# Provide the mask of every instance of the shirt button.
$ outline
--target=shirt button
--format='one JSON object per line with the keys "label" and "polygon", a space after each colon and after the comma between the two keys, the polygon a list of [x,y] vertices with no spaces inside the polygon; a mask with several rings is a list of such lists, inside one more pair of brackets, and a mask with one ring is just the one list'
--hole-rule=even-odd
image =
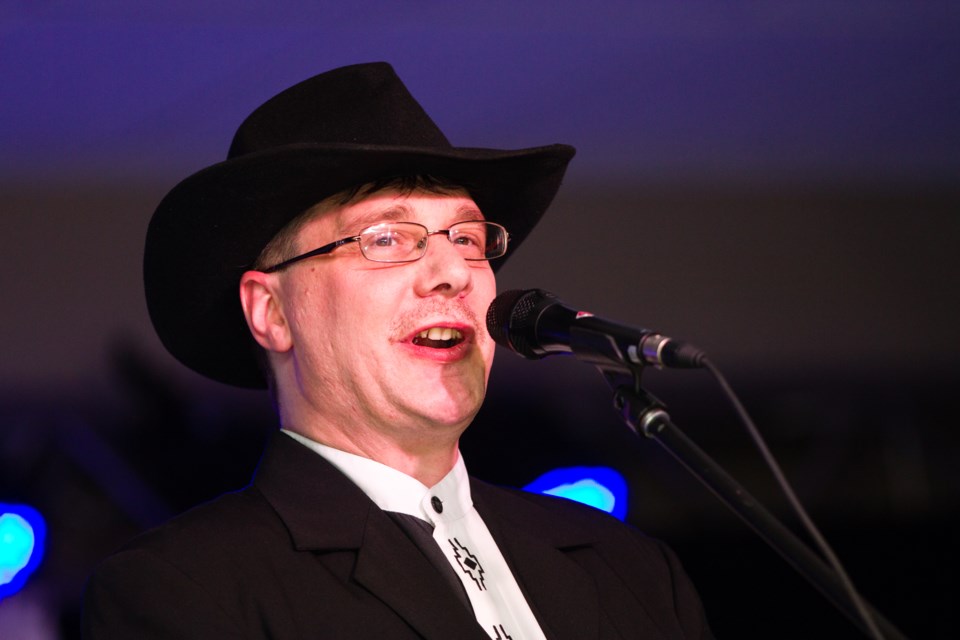
{"label": "shirt button", "polygon": [[435,512],[439,514],[443,512],[443,504],[441,500],[436,495],[431,498],[431,505]]}

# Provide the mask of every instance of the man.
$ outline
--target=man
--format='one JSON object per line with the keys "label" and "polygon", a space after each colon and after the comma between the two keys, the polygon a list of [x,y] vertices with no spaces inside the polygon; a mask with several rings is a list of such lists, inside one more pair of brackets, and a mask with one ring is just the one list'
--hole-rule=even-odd
{"label": "man", "polygon": [[229,384],[271,387],[282,430],[271,439],[251,486],[193,510],[129,545],[102,565],[87,590],[83,629],[88,638],[653,638],[710,637],[696,593],[669,549],[597,511],[567,501],[497,488],[469,478],[457,442],[481,405],[495,349],[483,319],[495,292],[494,263],[524,239],[551,202],[574,150],[562,144],[510,152],[452,147],[386,63],[349,66],[319,75],[279,94],[255,111],[239,128],[227,160],[185,179],[163,200],[150,223],[145,254],[145,282],[151,318],[164,344],[184,365]]}

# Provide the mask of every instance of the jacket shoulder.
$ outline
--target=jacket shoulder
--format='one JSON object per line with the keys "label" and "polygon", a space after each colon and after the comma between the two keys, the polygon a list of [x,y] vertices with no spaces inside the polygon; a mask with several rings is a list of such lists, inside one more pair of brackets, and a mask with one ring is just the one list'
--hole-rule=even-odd
{"label": "jacket shoulder", "polygon": [[545,544],[555,548],[582,571],[596,587],[602,607],[611,620],[632,621],[637,607],[647,610],[653,620],[673,620],[683,632],[683,637],[700,638],[711,637],[698,594],[674,552],[664,543],[598,509],[563,498],[490,485],[474,480],[472,486],[476,507],[489,526],[500,534],[499,542],[509,547],[518,539],[536,540],[536,545]]}
{"label": "jacket shoulder", "polygon": [[267,545],[274,546],[283,532],[282,524],[270,514],[270,507],[253,488],[225,495],[190,510],[161,525],[138,536],[101,562],[89,580],[84,594],[83,637],[109,638],[140,637],[208,637],[227,638],[242,637],[240,617],[232,604],[236,594],[225,594],[223,585],[240,584],[238,573],[249,567],[248,560]]}

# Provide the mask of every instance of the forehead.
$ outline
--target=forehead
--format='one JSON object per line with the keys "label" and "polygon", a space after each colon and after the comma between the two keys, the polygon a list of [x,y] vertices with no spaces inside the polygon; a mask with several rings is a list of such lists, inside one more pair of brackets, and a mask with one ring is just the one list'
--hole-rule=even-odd
{"label": "forehead", "polygon": [[420,222],[433,229],[438,225],[447,225],[466,220],[477,220],[485,218],[479,208],[465,191],[440,194],[420,191],[405,194],[395,190],[387,190],[373,194],[355,202],[333,207],[317,220],[323,227],[347,234],[356,233],[366,227],[385,221],[401,221]]}

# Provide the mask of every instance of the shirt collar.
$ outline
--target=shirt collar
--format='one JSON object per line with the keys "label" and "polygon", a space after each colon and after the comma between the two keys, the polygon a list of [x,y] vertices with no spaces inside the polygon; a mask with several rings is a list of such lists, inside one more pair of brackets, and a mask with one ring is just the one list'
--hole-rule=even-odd
{"label": "shirt collar", "polygon": [[[295,432],[283,429],[281,431],[320,455],[345,475],[355,484],[382,510],[408,514],[435,524],[440,519],[449,522],[463,517],[472,507],[469,479],[463,459],[458,449],[455,465],[434,487],[428,487],[412,477],[379,462],[324,445]],[[437,500],[439,500],[441,512],[437,511]]]}

